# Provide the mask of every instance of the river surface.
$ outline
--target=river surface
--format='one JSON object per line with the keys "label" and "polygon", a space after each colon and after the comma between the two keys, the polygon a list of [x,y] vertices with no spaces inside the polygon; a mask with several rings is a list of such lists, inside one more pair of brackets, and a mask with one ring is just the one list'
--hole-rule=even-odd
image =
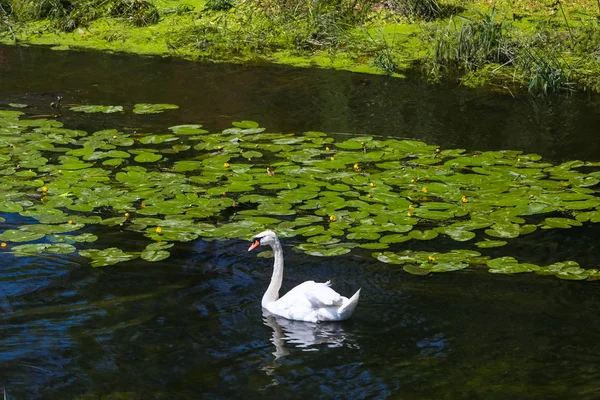
{"label": "river surface", "polygon": [[[277,398],[360,399],[596,399],[600,398],[600,282],[567,282],[554,277],[529,274],[506,276],[475,269],[416,277],[359,251],[335,258],[315,258],[291,250],[302,238],[284,240],[286,263],[284,291],[305,280],[332,280],[335,288],[347,296],[362,287],[362,297],[352,320],[336,324],[307,324],[264,316],[259,303],[271,275],[271,261],[247,252],[249,243],[237,240],[205,242],[201,240],[179,245],[168,260],[152,264],[139,260],[104,268],[91,268],[88,259],[74,255],[17,258],[0,252],[0,386],[7,399],[222,399]],[[431,84],[418,77],[401,80],[334,71],[280,67],[192,63],[178,60],[0,46],[0,109],[9,103],[28,103],[27,114],[54,114],[49,104],[61,95],[63,104],[96,104],[175,103],[181,107],[175,112],[153,115],[66,114],[61,120],[67,127],[97,130],[124,126],[149,131],[183,123],[202,123],[209,130],[220,130],[241,119],[254,120],[271,131],[298,132],[309,130],[415,138],[447,148],[461,147],[471,151],[511,149],[537,153],[554,162],[577,159],[599,161],[600,98],[579,94],[541,103],[503,91],[494,92]],[[600,229],[585,223],[583,227],[533,234],[513,245],[512,252],[540,265],[571,259],[591,269],[600,263],[597,244]],[[138,239],[118,232],[104,235],[98,246]],[[2,230],[25,223],[19,215],[5,214]],[[443,251],[447,243],[436,241],[436,249]]]}

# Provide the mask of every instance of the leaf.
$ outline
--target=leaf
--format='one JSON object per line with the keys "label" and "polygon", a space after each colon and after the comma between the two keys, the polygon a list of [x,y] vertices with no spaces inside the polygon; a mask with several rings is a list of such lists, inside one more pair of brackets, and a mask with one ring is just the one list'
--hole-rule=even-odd
{"label": "leaf", "polygon": [[202,125],[196,124],[187,124],[185,125],[180,125],[169,127],[169,130],[173,131],[176,135],[196,135],[201,134],[208,133],[208,131],[201,129]]}
{"label": "leaf", "polygon": [[506,245],[508,242],[500,240],[489,240],[485,240],[480,242],[475,243],[476,246],[480,248],[489,248],[500,247]]}
{"label": "leaf", "polygon": [[19,230],[10,229],[6,230],[0,234],[0,240],[10,242],[25,242],[38,240],[44,237],[45,235],[44,233],[28,232],[29,231]]}
{"label": "leaf", "polygon": [[160,261],[165,259],[169,257],[170,253],[166,250],[162,250],[146,249],[141,254],[141,258],[147,261],[152,262]]}
{"label": "leaf", "polygon": [[163,158],[163,156],[162,155],[148,152],[143,152],[139,154],[133,159],[137,162],[144,163],[150,163],[155,162]]}
{"label": "leaf", "polygon": [[70,107],[70,111],[89,113],[114,113],[123,111],[123,106],[114,106],[92,105],[82,105],[80,106],[74,106]]}
{"label": "leaf", "polygon": [[131,260],[137,258],[139,254],[133,253],[127,253],[120,249],[113,247],[101,250],[93,249],[80,251],[79,254],[84,257],[92,258],[91,267],[99,267],[117,264],[118,263]]}
{"label": "leaf", "polygon": [[67,254],[72,253],[76,251],[75,247],[69,244],[60,243],[56,244],[39,243],[37,244],[30,244],[15,246],[12,249],[16,257],[17,256],[29,256],[42,253]]}
{"label": "leaf", "polygon": [[166,110],[174,109],[178,109],[179,106],[172,104],[155,104],[141,103],[139,104],[135,104],[134,107],[133,112],[137,114],[151,114],[160,113]]}
{"label": "leaf", "polygon": [[233,122],[232,125],[236,127],[245,129],[250,128],[258,128],[259,126],[260,125],[256,122],[255,121],[243,120],[244,121],[237,122]]}
{"label": "leaf", "polygon": [[157,134],[152,134],[144,136],[139,140],[139,142],[145,144],[159,144],[164,142],[176,140],[178,139],[175,135],[169,134],[155,135]]}

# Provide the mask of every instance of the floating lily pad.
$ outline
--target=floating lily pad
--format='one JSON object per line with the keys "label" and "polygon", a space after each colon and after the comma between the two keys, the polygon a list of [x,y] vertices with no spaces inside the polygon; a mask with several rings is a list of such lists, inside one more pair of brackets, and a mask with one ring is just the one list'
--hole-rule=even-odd
{"label": "floating lily pad", "polygon": [[82,105],[80,106],[74,106],[70,107],[70,111],[89,113],[114,113],[123,111],[123,106],[115,106],[93,105]]}
{"label": "floating lily pad", "polygon": [[201,129],[203,125],[195,124],[188,124],[184,125],[179,125],[170,127],[169,130],[173,131],[175,134],[180,135],[191,135],[204,134],[209,132],[207,130]]}
{"label": "floating lily pad", "polygon": [[479,242],[475,243],[476,246],[480,248],[489,248],[500,247],[506,245],[508,242],[500,240],[486,240]]}
{"label": "floating lily pad", "polygon": [[155,162],[163,158],[163,156],[162,155],[148,152],[143,152],[139,154],[133,159],[137,162],[144,163],[150,163]]}
{"label": "floating lily pad", "polygon": [[178,109],[179,106],[172,104],[153,104],[141,103],[139,104],[135,104],[133,112],[137,114],[151,114],[160,113],[166,110],[174,109]]}
{"label": "floating lily pad", "polygon": [[165,259],[169,257],[170,253],[164,249],[172,247],[174,245],[171,243],[153,243],[148,245],[145,250],[141,254],[141,258],[147,261],[152,262],[160,261]]}
{"label": "floating lily pad", "polygon": [[46,235],[43,233],[39,233],[20,230],[8,229],[10,230],[6,230],[0,234],[0,240],[8,242],[25,242],[38,240],[44,237]]}
{"label": "floating lily pad", "polygon": [[43,253],[66,254],[72,253],[76,251],[75,246],[69,244],[61,243],[53,244],[41,243],[36,244],[29,244],[16,246],[12,248],[12,250],[16,256],[29,256],[38,254]]}
{"label": "floating lily pad", "polygon": [[92,267],[99,267],[117,264],[118,263],[131,260],[137,258],[140,254],[125,252],[118,248],[112,247],[107,249],[99,250],[97,249],[83,250],[78,253],[83,257],[87,257],[92,259],[91,263]]}

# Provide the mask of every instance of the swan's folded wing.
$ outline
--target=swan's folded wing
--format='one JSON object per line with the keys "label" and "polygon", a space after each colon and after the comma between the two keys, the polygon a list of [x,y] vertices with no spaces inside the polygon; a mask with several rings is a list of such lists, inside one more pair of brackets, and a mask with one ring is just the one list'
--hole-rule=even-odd
{"label": "swan's folded wing", "polygon": [[342,305],[343,301],[341,295],[339,294],[329,287],[329,282],[325,283],[317,283],[313,282],[313,285],[307,288],[306,293],[307,298],[315,308],[330,306]]}

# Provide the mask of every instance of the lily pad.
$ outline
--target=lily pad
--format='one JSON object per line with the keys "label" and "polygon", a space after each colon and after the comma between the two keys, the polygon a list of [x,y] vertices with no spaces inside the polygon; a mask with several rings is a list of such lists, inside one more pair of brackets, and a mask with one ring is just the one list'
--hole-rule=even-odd
{"label": "lily pad", "polygon": [[38,254],[43,253],[66,254],[72,253],[76,251],[75,246],[69,244],[61,243],[52,244],[44,243],[39,243],[37,244],[29,244],[16,246],[12,248],[12,250],[16,256],[29,256]]}
{"label": "lily pad", "polygon": [[79,252],[80,256],[91,258],[92,262],[91,263],[92,267],[99,267],[117,264],[118,263],[131,260],[137,258],[140,254],[134,253],[125,252],[118,248],[113,247],[104,249],[100,250],[96,249],[83,250]]}
{"label": "lily pad", "polygon": [[74,106],[70,107],[70,111],[89,113],[114,113],[123,111],[123,106],[115,106],[93,105],[82,105],[80,106]]}
{"label": "lily pad", "polygon": [[137,114],[151,114],[160,113],[166,110],[177,109],[180,107],[173,104],[155,104],[141,103],[139,104],[135,104],[134,107],[133,112]]}

